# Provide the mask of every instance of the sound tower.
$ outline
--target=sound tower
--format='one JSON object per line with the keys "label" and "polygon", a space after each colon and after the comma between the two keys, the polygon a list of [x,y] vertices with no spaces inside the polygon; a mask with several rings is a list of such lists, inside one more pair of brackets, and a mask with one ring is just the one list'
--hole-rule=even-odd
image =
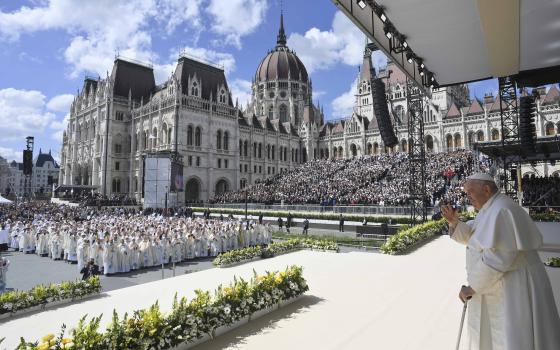
{"label": "sound tower", "polygon": [[32,161],[32,151],[30,150],[24,150],[23,153],[23,174],[26,175],[31,175],[32,173],[33,162]]}
{"label": "sound tower", "polygon": [[519,136],[522,148],[532,153],[536,153],[536,129],[535,122],[536,110],[536,106],[535,97],[531,96],[524,96],[520,97],[519,104]]}
{"label": "sound tower", "polygon": [[398,145],[398,140],[395,135],[388,109],[385,91],[385,86],[383,82],[380,78],[372,79],[372,90],[373,106],[380,134],[384,144],[388,147],[393,147]]}

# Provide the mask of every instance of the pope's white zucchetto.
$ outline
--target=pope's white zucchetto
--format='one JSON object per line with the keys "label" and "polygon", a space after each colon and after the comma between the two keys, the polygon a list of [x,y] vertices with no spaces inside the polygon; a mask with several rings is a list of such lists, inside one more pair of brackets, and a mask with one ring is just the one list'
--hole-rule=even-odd
{"label": "pope's white zucchetto", "polygon": [[490,182],[495,183],[494,178],[490,175],[486,173],[475,173],[467,178],[467,180],[475,180],[486,181]]}

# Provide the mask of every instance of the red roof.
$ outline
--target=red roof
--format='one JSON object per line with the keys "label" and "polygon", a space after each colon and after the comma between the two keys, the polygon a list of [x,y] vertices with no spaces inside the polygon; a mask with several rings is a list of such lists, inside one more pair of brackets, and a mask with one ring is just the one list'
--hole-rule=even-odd
{"label": "red roof", "polygon": [[468,115],[475,114],[479,114],[484,112],[478,100],[475,98],[473,102],[467,112]]}
{"label": "red roof", "polygon": [[446,118],[453,118],[461,116],[459,110],[455,104],[456,103],[452,103],[452,104],[447,113]]}
{"label": "red roof", "polygon": [[549,90],[544,99],[542,104],[545,105],[552,104],[560,100],[560,92],[556,87],[554,84]]}

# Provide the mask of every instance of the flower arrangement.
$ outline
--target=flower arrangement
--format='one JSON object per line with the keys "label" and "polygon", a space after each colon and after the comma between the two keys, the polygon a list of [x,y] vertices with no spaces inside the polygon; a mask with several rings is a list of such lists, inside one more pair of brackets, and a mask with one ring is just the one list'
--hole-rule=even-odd
{"label": "flower arrangement", "polygon": [[264,256],[265,257],[272,257],[272,256],[301,249],[311,249],[327,251],[338,251],[338,245],[334,241],[313,239],[309,238],[293,238],[282,242],[274,242],[264,248],[260,246],[243,248],[223,253],[214,259],[213,264],[216,266],[223,266],[240,263]]}
{"label": "flower arrangement", "polygon": [[560,222],[560,212],[550,210],[542,213],[538,213],[532,212],[530,214],[531,218],[536,221],[547,222]]}
{"label": "flower arrangement", "polygon": [[446,223],[444,219],[442,219],[435,221],[430,221],[402,230],[389,238],[380,248],[381,253],[394,255],[403,253],[414,245],[435,235],[440,233],[444,228]]}
{"label": "flower arrangement", "polygon": [[560,257],[550,257],[545,264],[545,265],[553,267],[560,267]]}
{"label": "flower arrangement", "polygon": [[80,280],[68,282],[62,282],[61,284],[39,285],[28,291],[10,291],[0,294],[0,315],[14,312],[30,308],[35,306],[44,305],[51,302],[66,300],[71,300],[84,297],[90,295],[99,293],[102,289],[100,280],[98,276],[94,276],[86,280]]}
{"label": "flower arrangement", "polygon": [[64,325],[56,338],[53,333],[43,337],[40,342],[27,342],[22,338],[16,350],[30,350],[49,349],[54,350],[69,349],[100,350],[135,349],[148,349],[152,350],[167,349],[185,343],[193,342],[207,334],[213,335],[217,327],[226,326],[253,314],[254,312],[274,306],[282,302],[299,296],[309,290],[302,273],[302,267],[291,266],[280,272],[268,272],[263,275],[255,274],[250,281],[236,278],[226,287],[219,286],[212,296],[208,291],[196,290],[196,296],[188,303],[185,297],[178,299],[176,295],[170,312],[163,313],[157,302],[147,309],[134,311],[132,315],[125,314],[121,319],[114,310],[112,320],[104,332],[99,328],[101,316],[95,317],[88,321],[83,317],[75,328],[71,329],[68,336],[64,338],[65,328]]}

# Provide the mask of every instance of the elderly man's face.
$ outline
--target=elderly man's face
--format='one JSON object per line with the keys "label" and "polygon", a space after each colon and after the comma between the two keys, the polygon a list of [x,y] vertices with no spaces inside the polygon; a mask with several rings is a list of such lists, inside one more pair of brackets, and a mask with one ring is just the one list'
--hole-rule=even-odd
{"label": "elderly man's face", "polygon": [[492,196],[494,194],[490,186],[483,181],[477,180],[468,180],[465,185],[464,189],[470,202],[476,210],[480,210],[482,207]]}

